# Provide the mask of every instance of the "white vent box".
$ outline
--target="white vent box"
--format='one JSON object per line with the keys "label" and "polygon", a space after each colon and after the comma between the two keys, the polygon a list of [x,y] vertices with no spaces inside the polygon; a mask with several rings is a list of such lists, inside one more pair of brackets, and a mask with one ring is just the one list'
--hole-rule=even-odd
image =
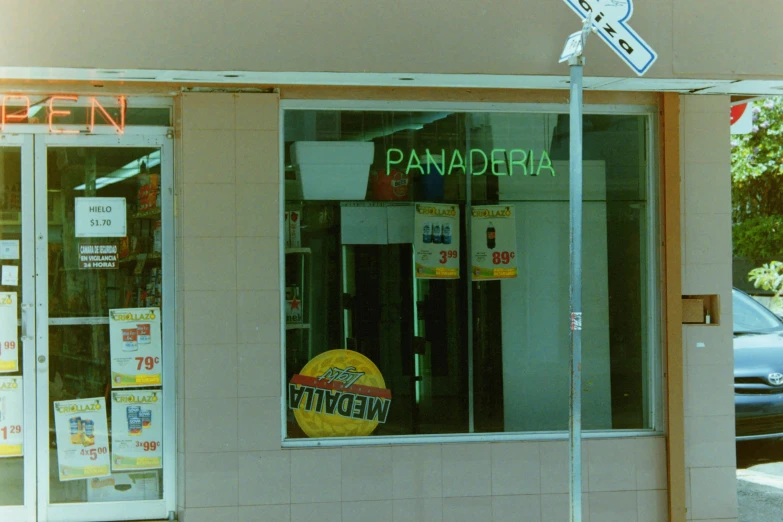
{"label": "white vent box", "polygon": [[297,182],[301,186],[302,200],[364,200],[366,195],[370,168],[374,158],[374,142],[319,141],[296,141],[291,146],[291,159],[296,171]]}

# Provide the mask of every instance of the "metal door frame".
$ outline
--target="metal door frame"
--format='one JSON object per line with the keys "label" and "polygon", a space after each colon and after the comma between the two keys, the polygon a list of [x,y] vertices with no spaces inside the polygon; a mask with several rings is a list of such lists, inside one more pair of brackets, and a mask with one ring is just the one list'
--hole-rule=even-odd
{"label": "metal door frame", "polygon": [[[35,286],[36,322],[35,353],[31,355],[29,368],[35,367],[35,374],[44,376],[35,383],[36,410],[34,426],[42,428],[31,432],[35,437],[36,469],[33,491],[33,505],[37,507],[38,520],[49,522],[93,522],[129,519],[161,519],[176,511],[176,346],[174,312],[174,232],[173,141],[166,127],[146,128],[144,135],[84,135],[62,134],[36,135],[34,141],[34,204],[35,278],[44,283]],[[163,248],[162,332],[166,342],[162,348],[167,352],[162,369],[163,417],[166,424],[163,431],[163,496],[162,500],[83,503],[49,503],[50,459],[49,436],[49,358],[48,259],[47,173],[47,151],[48,147],[156,147],[161,149],[161,212]],[[29,177],[32,183],[33,177],[31,165]]]}
{"label": "metal door frame", "polygon": [[0,506],[0,519],[35,522],[37,514],[36,509],[36,468],[37,464],[36,437],[36,410],[35,406],[36,380],[35,364],[36,350],[36,340],[34,335],[36,324],[36,314],[31,312],[35,302],[35,289],[34,210],[33,206],[34,180],[33,176],[34,164],[34,139],[32,135],[16,135],[0,134],[0,147],[19,148],[21,157],[21,235],[20,239],[21,263],[21,276],[19,282],[21,286],[21,315],[18,319],[21,326],[21,335],[19,341],[22,361],[23,413],[23,497],[24,505]]}

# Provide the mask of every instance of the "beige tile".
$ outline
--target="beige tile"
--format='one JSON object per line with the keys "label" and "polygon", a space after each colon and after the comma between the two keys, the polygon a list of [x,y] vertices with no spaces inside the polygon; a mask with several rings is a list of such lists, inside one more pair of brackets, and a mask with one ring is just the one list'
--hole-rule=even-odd
{"label": "beige tile", "polygon": [[236,185],[236,236],[247,236],[280,237],[282,215],[281,217],[279,202],[279,191],[278,186],[273,184],[245,183]]}
{"label": "beige tile", "polygon": [[589,456],[589,492],[636,490],[636,447],[634,439],[599,439],[587,441]]}
{"label": "beige tile", "polygon": [[[548,441],[539,443],[539,448],[541,467],[541,494],[548,494],[569,493],[569,450],[568,441]],[[589,484],[588,477],[588,443],[583,440],[582,449],[582,491],[588,491]]]}
{"label": "beige tile", "polygon": [[183,261],[184,279],[184,291],[210,290],[233,290],[237,288],[237,261],[236,238],[186,238],[184,242],[184,257]]}
{"label": "beige tile", "polygon": [[681,113],[686,114],[711,113],[725,115],[728,111],[730,103],[730,98],[724,95],[718,96],[688,95],[680,95],[681,105]]}
{"label": "beige tile", "polygon": [[443,522],[467,522],[488,521],[492,521],[492,497],[486,496],[475,496],[473,497],[456,497],[443,499]]}
{"label": "beige tile", "polygon": [[189,291],[184,293],[185,345],[200,344],[233,344],[237,342],[237,291]]}
{"label": "beige tile", "polygon": [[[340,449],[306,449],[306,450],[291,450],[291,481],[292,503],[328,502],[332,500],[341,498],[341,480],[337,478],[342,476],[341,464],[342,458]],[[293,516],[296,510],[292,510],[292,522],[297,519]],[[336,511],[340,512],[340,503]]]}
{"label": "beige tile", "polygon": [[442,509],[443,499],[439,497],[437,498],[398,499],[393,501],[393,518],[395,521],[416,522],[441,522],[443,517]]}
{"label": "beige tile", "polygon": [[[569,494],[547,494],[541,495],[541,517],[543,522],[569,522],[570,518],[570,505]],[[589,499],[590,495],[583,492],[582,499],[582,522],[590,522]],[[604,522],[599,519],[593,519],[599,522]]]}
{"label": "beige tile", "polygon": [[[731,185],[730,164],[723,164],[719,162],[711,163],[686,163],[682,174],[684,179],[685,213],[731,213]],[[725,176],[718,173],[725,172]]]}
{"label": "beige tile", "polygon": [[338,502],[318,502],[320,503],[291,504],[291,522],[342,522],[342,503]]}
{"label": "beige tile", "polygon": [[[369,447],[365,448],[353,447],[343,447],[342,451],[342,498],[344,502],[364,500],[383,500],[392,498],[392,452],[390,447]],[[391,502],[388,510],[391,515]]]}
{"label": "beige tile", "polygon": [[542,522],[541,515],[541,502],[540,495],[509,495],[505,496],[492,496],[493,522]]}
{"label": "beige tile", "polygon": [[279,126],[279,94],[275,93],[265,93],[261,94],[239,94],[236,98],[236,129],[263,129],[276,131]]}
{"label": "beige tile", "polygon": [[738,517],[736,467],[713,467],[709,468],[690,468],[691,513],[694,519],[710,519],[733,518]]}
{"label": "beige tile", "polygon": [[603,522],[637,522],[637,491],[615,491],[613,492],[591,492],[589,496],[589,509],[591,519]]}
{"label": "beige tile", "polygon": [[280,398],[239,398],[238,403],[239,414],[238,425],[238,447],[240,451],[250,451],[279,450],[281,446],[281,403]]}
{"label": "beige tile", "polygon": [[185,424],[185,401],[184,397],[177,397],[177,446],[179,451],[184,451],[185,445],[185,432],[184,428]]}
{"label": "beige tile", "polygon": [[664,437],[647,437],[634,440],[635,452],[636,474],[636,483],[637,489],[663,489],[667,487],[667,459],[666,442]]}
{"label": "beige tile", "polygon": [[696,163],[710,163],[725,162],[724,173],[729,176],[730,170],[730,125],[729,118],[724,115],[730,110],[727,105],[725,113],[685,113],[682,117],[684,127],[682,135],[682,158],[685,164]]}
{"label": "beige tile", "polygon": [[441,497],[443,492],[442,483],[442,462],[440,445],[430,444],[432,445],[412,445],[406,446],[398,445],[392,447],[393,498],[398,499],[406,498]]}
{"label": "beige tile", "polygon": [[183,125],[184,129],[233,129],[235,125],[234,104],[234,94],[226,93],[185,93],[183,97],[182,109]]}
{"label": "beige tile", "polygon": [[686,463],[687,467],[728,467],[736,465],[735,424],[734,416],[725,416],[693,417],[685,417]]}
{"label": "beige tile", "polygon": [[247,130],[237,130],[236,135],[236,167],[237,183],[267,183],[279,186],[280,180],[279,145],[279,134],[275,131]]}
{"label": "beige tile", "polygon": [[[449,497],[487,496],[491,494],[491,460],[490,445],[483,443],[467,444],[446,444],[442,446],[443,497]],[[444,503],[444,519],[446,519],[446,512]]]}
{"label": "beige tile", "polygon": [[284,505],[247,506],[239,506],[237,522],[290,522],[291,518],[290,509],[290,505]]}
{"label": "beige tile", "polygon": [[637,498],[638,522],[667,522],[669,518],[668,515],[668,498],[666,489],[660,490],[643,490],[637,491]]}
{"label": "beige tile", "polygon": [[539,445],[535,442],[516,442],[491,444],[492,474],[492,495],[519,495],[540,494],[541,488]]}
{"label": "beige tile", "polygon": [[393,509],[391,500],[381,500],[377,501],[364,501],[342,502],[342,522],[365,522],[369,521],[378,522],[393,522]]}
{"label": "beige tile", "polygon": [[685,229],[686,239],[685,248],[683,252],[683,262],[687,264],[695,263],[699,264],[708,262],[724,264],[731,262],[732,249],[731,236],[731,214],[689,214],[686,218]]}
{"label": "beige tile", "polygon": [[280,361],[281,353],[279,344],[240,344],[238,348],[238,397],[281,397],[281,372]]}
{"label": "beige tile", "polygon": [[190,345],[186,350],[184,358],[185,378],[185,398],[237,398],[237,345]]}
{"label": "beige tile", "polygon": [[685,370],[685,402],[684,407],[686,416],[729,416],[734,414],[733,365],[688,366]]}
{"label": "beige tile", "polygon": [[238,458],[238,501],[239,505],[286,504],[290,504],[291,490],[290,456],[288,451],[266,451],[262,452],[239,453]]}
{"label": "beige tile", "polygon": [[237,286],[244,290],[278,290],[281,284],[279,267],[280,263],[279,252],[280,252],[279,241],[278,237],[237,237],[236,241],[237,251]]}
{"label": "beige tile", "polygon": [[185,495],[185,500],[187,508],[198,507],[210,507],[233,506],[237,505],[238,468],[237,453],[193,453],[186,456]]}
{"label": "beige tile", "polygon": [[236,194],[234,185],[230,184],[209,183],[185,184],[183,189],[182,216],[182,237],[234,237],[236,230]]}
{"label": "beige tile", "polygon": [[[724,318],[719,326],[701,327],[688,326],[684,330],[685,334],[683,340],[685,345],[686,365],[692,366],[716,364],[721,365],[734,365],[733,338],[733,323],[731,319],[731,312],[726,310],[723,305],[725,301],[721,298],[721,314]],[[728,321],[724,320],[728,317]]]}
{"label": "beige tile", "polygon": [[235,522],[237,519],[237,506],[231,507],[219,507],[197,508],[189,508],[184,511],[184,516],[180,518],[184,522]]}
{"label": "beige tile", "polygon": [[235,135],[233,130],[188,130],[183,132],[183,179],[185,184],[200,183],[235,184]]}
{"label": "beige tile", "polygon": [[237,451],[237,399],[186,399],[185,408],[185,416],[186,444],[185,449],[188,454],[193,453],[231,452]]}
{"label": "beige tile", "polygon": [[239,343],[247,344],[267,343],[271,344],[278,343],[280,338],[280,293],[276,290],[242,291],[237,292],[237,314],[236,318]]}

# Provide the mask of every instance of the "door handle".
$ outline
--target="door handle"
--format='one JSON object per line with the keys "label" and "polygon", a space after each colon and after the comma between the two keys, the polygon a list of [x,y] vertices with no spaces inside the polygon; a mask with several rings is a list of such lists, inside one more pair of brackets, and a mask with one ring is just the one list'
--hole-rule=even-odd
{"label": "door handle", "polygon": [[29,310],[34,307],[31,303],[22,303],[21,307],[22,311],[22,331],[21,340],[24,342],[28,342],[33,341],[34,337],[30,335],[29,322],[28,323],[29,314]]}

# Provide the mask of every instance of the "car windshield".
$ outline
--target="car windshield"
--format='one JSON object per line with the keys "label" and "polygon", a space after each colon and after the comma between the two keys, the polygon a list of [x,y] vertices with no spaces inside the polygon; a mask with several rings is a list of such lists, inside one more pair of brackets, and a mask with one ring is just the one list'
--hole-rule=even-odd
{"label": "car windshield", "polygon": [[783,323],[771,312],[765,307],[747,295],[734,289],[733,291],[733,328],[735,334],[758,333],[767,333],[780,330],[783,330]]}

